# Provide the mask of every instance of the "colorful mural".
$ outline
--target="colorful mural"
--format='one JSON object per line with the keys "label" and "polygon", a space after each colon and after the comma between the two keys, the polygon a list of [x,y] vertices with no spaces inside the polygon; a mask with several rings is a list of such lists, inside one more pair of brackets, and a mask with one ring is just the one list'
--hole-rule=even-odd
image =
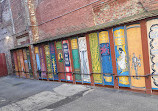
{"label": "colorful mural", "polygon": [[[65,70],[63,69],[65,69],[64,65],[63,54],[62,49],[62,45],[61,41],[59,41],[57,42],[56,43],[57,54],[58,58],[57,56],[58,60],[57,61],[60,67],[58,67],[58,72],[64,72]],[[65,80],[64,81],[66,80],[66,76],[65,73],[59,73],[59,78],[60,76],[61,80]]]}
{"label": "colorful mural", "polygon": [[41,67],[41,79],[47,79],[46,68],[45,60],[44,53],[44,46],[42,45],[40,45],[39,48],[40,61],[41,65],[40,63]]}
{"label": "colorful mural", "polygon": [[[101,68],[100,57],[99,48],[98,41],[98,37],[97,33],[91,33],[90,35],[89,33],[89,37],[90,49],[91,55],[92,67],[92,71],[95,73],[101,73]],[[97,85],[97,83],[102,84],[102,74],[93,74],[94,81]]]}
{"label": "colorful mural", "polygon": [[85,82],[90,82],[90,75],[87,74],[90,74],[89,67],[89,63],[88,59],[87,48],[86,37],[81,37],[79,38],[78,39],[79,50],[81,65],[81,73],[85,75],[83,75],[81,76],[84,83]]}
{"label": "colorful mural", "polygon": [[39,51],[39,47],[37,46],[34,47],[36,59],[37,70],[39,75],[39,78],[41,78],[41,71],[40,73],[41,69],[40,60]]}
{"label": "colorful mural", "polygon": [[[72,66],[71,68],[70,58],[69,45],[68,40],[63,40],[62,43],[63,47],[63,51],[65,63],[65,72],[72,72]],[[72,77],[72,73],[66,73],[66,80],[72,80],[73,78]]]}
{"label": "colorful mural", "polygon": [[147,21],[147,29],[148,39],[149,53],[149,57],[150,69],[150,73],[153,74],[152,78],[151,79],[152,85],[152,89],[154,89],[158,90],[158,76],[154,76],[156,74],[158,74],[158,19],[152,19],[154,20]]}
{"label": "colorful mural", "polygon": [[77,37],[73,38],[71,40],[72,56],[73,58],[74,72],[77,73],[77,74],[75,74],[75,79],[77,81],[81,81],[81,74],[79,74],[78,73],[80,73],[80,65],[79,54],[78,45],[78,41]]}
{"label": "colorful mural", "polygon": [[130,78],[128,77],[122,77],[124,76],[128,76],[129,74],[129,69],[127,55],[127,50],[126,39],[124,30],[124,26],[119,26],[121,27],[114,28],[113,31],[114,38],[115,48],[116,61],[117,69],[117,74],[121,76],[121,77],[118,78],[119,82],[119,86],[126,87],[130,87]]}
{"label": "colorful mural", "polygon": [[[140,26],[139,24],[136,24],[132,25],[126,27],[127,32],[127,36],[128,50],[129,57],[130,69],[130,75],[135,76],[139,76],[144,75],[144,70],[143,57],[142,50],[141,33]],[[131,77],[131,88],[145,88],[145,78],[143,77]]]}
{"label": "colorful mural", "polygon": [[49,42],[50,52],[51,59],[52,69],[54,80],[58,80],[57,67],[56,61],[55,50],[54,43],[52,42],[50,44]]}
{"label": "colorful mural", "polygon": [[[101,56],[102,70],[103,73],[108,73],[112,74],[113,73],[112,64],[111,53],[110,49],[109,36],[108,31],[101,31],[103,32],[99,32],[99,38],[100,52]],[[103,74],[103,78],[105,86],[106,85],[114,85],[113,79],[113,75],[107,75]]]}
{"label": "colorful mural", "polygon": [[46,63],[48,74],[47,72],[48,76],[49,79],[54,79],[52,72],[51,74],[52,70],[52,67],[50,55],[50,49],[48,44],[44,46],[46,59]]}

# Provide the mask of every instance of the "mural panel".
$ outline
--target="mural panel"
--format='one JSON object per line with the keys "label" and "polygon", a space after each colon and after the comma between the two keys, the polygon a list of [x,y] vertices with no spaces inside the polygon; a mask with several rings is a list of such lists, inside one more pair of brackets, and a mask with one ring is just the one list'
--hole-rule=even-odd
{"label": "mural panel", "polygon": [[[77,36],[76,38],[72,38],[71,41],[72,54],[73,58],[74,72],[79,73],[80,73],[80,65],[79,54],[78,45],[78,41]],[[75,77],[76,81],[81,81],[81,74],[75,74]]]}
{"label": "mural panel", "polygon": [[84,74],[86,74],[81,76],[84,83],[85,82],[90,82],[90,75],[87,74],[90,74],[89,68],[89,64],[87,50],[86,37],[82,37],[78,38],[79,51],[81,64],[81,73]]}
{"label": "mural panel", "polygon": [[30,77],[29,72],[28,63],[27,58],[26,49],[23,49],[24,62],[26,75],[28,79]]}
{"label": "mural panel", "polygon": [[36,60],[38,75],[39,73],[39,78],[41,78],[41,71],[40,73],[41,69],[40,60],[39,51],[39,47],[37,46],[34,47],[35,51]]}
{"label": "mural panel", "polygon": [[54,80],[58,80],[57,67],[56,61],[55,50],[54,43],[52,41],[49,45],[50,49],[50,53],[51,59],[52,69]]}
{"label": "mural panel", "polygon": [[16,51],[14,51],[13,54],[14,63],[15,69],[16,73],[15,71],[17,77],[19,77],[19,72],[17,72],[18,70],[18,63]]}
{"label": "mural panel", "polygon": [[41,67],[41,78],[43,79],[47,79],[46,71],[46,67],[44,53],[44,49],[43,45],[40,45],[39,47],[40,57],[40,61],[41,65],[40,63]]}
{"label": "mural panel", "polygon": [[21,71],[21,76],[19,77],[23,77],[26,78],[26,74],[24,73],[25,69],[24,61],[23,57],[23,53],[22,49],[19,49],[19,56],[21,67],[20,66],[22,73]]}
{"label": "mural panel", "polygon": [[27,56],[28,65],[30,77],[33,78],[33,73],[31,64],[30,53],[29,49],[26,50]]}
{"label": "mural panel", "polygon": [[[100,58],[99,48],[98,44],[98,40],[97,33],[93,33],[89,34],[90,49],[91,55],[92,67],[92,71],[95,73],[101,73],[101,69]],[[102,75],[100,74],[93,74],[94,82],[97,83],[101,84],[102,82]]]}
{"label": "mural panel", "polygon": [[[152,19],[154,20],[147,21],[147,30],[148,38],[149,54],[150,69],[150,73],[154,75],[154,74],[158,74],[158,19]],[[154,89],[158,90],[158,76],[152,76],[151,80],[152,84],[152,89]]]}
{"label": "mural panel", "polygon": [[21,70],[22,72],[21,67],[20,59],[19,50],[16,51],[17,59],[17,61],[18,65],[17,63],[18,67],[18,71],[21,71],[19,72],[19,76],[20,78],[22,74]]}
{"label": "mural panel", "polygon": [[[129,56],[130,70],[130,75],[138,76],[143,75],[144,75],[144,69],[143,58],[142,49],[141,34],[140,25],[138,24],[133,24],[135,25],[131,25],[127,27],[126,26],[127,31],[127,35],[128,51]],[[145,88],[145,78],[143,77],[131,77],[131,87],[141,88]]]}
{"label": "mural panel", "polygon": [[[119,27],[115,28],[113,30],[114,37],[115,49],[116,60],[117,70],[117,75],[121,75],[126,76],[124,75],[129,75],[129,69],[127,57],[127,48],[125,36],[124,31],[124,26]],[[130,87],[130,78],[128,77],[120,77],[118,78],[119,82],[119,86],[126,87]]]}
{"label": "mural panel", "polygon": [[[63,51],[65,63],[65,72],[72,72],[72,66],[71,68],[70,58],[69,45],[68,40],[63,40],[62,43],[63,47]],[[72,75],[72,73],[66,73],[66,80],[73,80]]]}
{"label": "mural panel", "polygon": [[[99,40],[100,50],[101,56],[102,70],[103,73],[108,73],[113,73],[112,64],[111,54],[110,47],[109,38],[108,31],[103,31],[99,33]],[[104,84],[107,85],[114,85],[113,79],[113,75],[106,75],[104,74],[103,76]]]}
{"label": "mural panel", "polygon": [[50,49],[48,44],[44,46],[45,50],[46,62],[48,74],[48,78],[50,79],[54,79],[52,72],[51,74],[52,70],[52,67],[50,55]]}
{"label": "mural panel", "polygon": [[[61,41],[57,41],[59,42],[56,42],[56,47],[57,51],[58,59],[57,61],[60,67],[58,67],[58,72],[64,72],[65,71],[64,68],[65,68],[64,65],[63,55],[62,50],[62,45]],[[63,73],[59,73],[59,75],[61,78],[61,80],[66,80],[66,75]]]}

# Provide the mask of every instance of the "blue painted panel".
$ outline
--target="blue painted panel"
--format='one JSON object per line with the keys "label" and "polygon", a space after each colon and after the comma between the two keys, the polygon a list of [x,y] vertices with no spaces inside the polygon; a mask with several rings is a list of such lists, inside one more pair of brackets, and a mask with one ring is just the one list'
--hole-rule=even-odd
{"label": "blue painted panel", "polygon": [[[114,28],[113,31],[114,35],[115,51],[116,61],[117,71],[117,75],[129,75],[129,69],[128,65],[129,66],[128,64],[127,51],[126,39],[124,30],[124,26],[122,26],[120,27]],[[120,77],[118,78],[119,84],[119,86],[126,87],[130,87],[130,78],[128,77]]]}
{"label": "blue painted panel", "polygon": [[[102,67],[103,73],[113,73],[112,64],[112,62],[110,52],[110,44],[108,43],[101,43],[100,45],[101,55],[102,63]],[[104,75],[104,84],[107,85],[114,85],[113,78],[113,76],[111,75]]]}

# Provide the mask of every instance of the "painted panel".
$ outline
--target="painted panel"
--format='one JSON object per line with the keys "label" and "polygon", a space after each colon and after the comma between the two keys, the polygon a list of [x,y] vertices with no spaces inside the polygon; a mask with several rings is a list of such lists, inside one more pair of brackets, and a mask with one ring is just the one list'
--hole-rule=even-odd
{"label": "painted panel", "polygon": [[22,74],[21,70],[22,72],[21,67],[20,59],[19,50],[16,51],[17,57],[17,61],[18,65],[17,63],[18,67],[18,71],[21,71],[19,72],[19,76],[20,78]]}
{"label": "painted panel", "polygon": [[29,71],[27,58],[26,49],[23,49],[24,62],[25,66],[25,70],[27,77],[28,79],[29,77],[29,72],[28,74]]}
{"label": "painted panel", "polygon": [[[110,49],[109,36],[108,31],[103,31],[99,33],[99,40],[100,50],[101,56],[102,68],[102,72],[105,73],[113,73],[112,64],[111,53]],[[113,75],[105,75],[104,73],[103,78],[105,86],[106,85],[114,85],[113,79]]]}
{"label": "painted panel", "polygon": [[18,71],[17,73],[18,69],[18,63],[16,51],[14,51],[13,54],[14,63],[16,74],[17,78],[19,75]]}
{"label": "painted panel", "polygon": [[58,80],[57,67],[56,61],[55,50],[54,43],[52,41],[49,45],[50,49],[50,53],[51,59],[52,69],[54,80]]}
{"label": "painted panel", "polygon": [[[72,72],[72,66],[71,68],[70,58],[69,45],[68,40],[63,40],[62,43],[63,47],[63,51],[65,63],[65,72]],[[72,73],[66,73],[66,79],[69,80],[73,80],[72,75]]]}
{"label": "painted panel", "polygon": [[[140,26],[139,24],[133,24],[135,25],[131,25],[127,27],[126,28],[127,32],[127,36],[128,50],[129,57],[130,69],[130,75],[139,76],[144,75],[144,71],[143,56],[142,50],[141,33]],[[131,77],[131,87],[134,88],[145,88],[145,78],[143,77]]]}
{"label": "painted panel", "polygon": [[41,78],[41,71],[40,73],[41,69],[40,60],[39,51],[39,47],[37,46],[36,45],[34,49],[35,49],[36,62],[37,67],[37,71],[39,71],[38,74],[39,74],[39,78]]}
{"label": "painted panel", "polygon": [[[95,73],[101,73],[101,66],[100,57],[99,48],[98,41],[98,37],[97,33],[91,33],[90,35],[89,33],[89,37],[90,49],[91,55],[92,67],[92,71]],[[97,85],[97,83],[101,84],[102,82],[102,75],[100,74],[93,74],[94,81]]]}
{"label": "painted panel", "polygon": [[81,76],[84,83],[85,82],[90,82],[90,75],[86,75],[89,74],[90,74],[89,68],[89,64],[87,50],[86,37],[80,37],[82,38],[78,38],[79,51],[80,55],[81,67],[81,73],[83,74],[85,74]]}
{"label": "painted panel", "polygon": [[[148,39],[149,55],[150,71],[150,73],[154,75],[154,74],[158,74],[158,19],[152,19],[154,20],[147,21],[147,29]],[[152,89],[154,89],[158,90],[158,76],[152,76],[151,80],[152,84]]]}
{"label": "painted panel", "polygon": [[[24,62],[22,49],[19,50],[19,55],[21,67],[21,71],[25,71],[25,67]],[[23,77],[26,78],[26,74],[23,72],[21,72],[21,76],[19,77]]]}
{"label": "painted panel", "polygon": [[33,73],[31,63],[30,57],[30,53],[29,49],[26,49],[27,59],[28,63],[29,73],[30,77],[33,78]]}
{"label": "painted panel", "polygon": [[48,78],[50,79],[54,79],[53,74],[49,72],[52,72],[52,67],[50,53],[50,49],[48,44],[44,46],[45,50],[46,62],[47,69],[48,73]]}
{"label": "painted panel", "polygon": [[[73,58],[74,72],[79,73],[80,73],[80,65],[79,54],[78,45],[78,41],[77,36],[76,38],[72,38],[71,41],[72,54]],[[75,77],[76,81],[81,81],[81,74],[75,74]]]}
{"label": "painted panel", "polygon": [[[63,55],[62,50],[62,45],[61,41],[57,41],[59,42],[56,42],[56,47],[57,51],[58,59],[57,61],[60,67],[58,67],[58,72],[64,72],[65,71],[64,68],[65,68],[64,65]],[[66,79],[66,75],[63,73],[58,73],[61,75],[59,75],[61,78],[61,80],[65,80]]]}
{"label": "painted panel", "polygon": [[42,70],[41,75],[42,80],[43,79],[47,79],[47,76],[45,70],[46,72],[46,67],[44,53],[44,49],[43,45],[40,45],[39,47],[40,57],[40,61],[41,65],[40,63],[41,67],[41,72]]}
{"label": "painted panel", "polygon": [[[122,26],[120,27],[114,28],[113,31],[114,36],[115,50],[116,61],[117,71],[117,75],[129,75],[129,69],[127,55],[127,48],[125,35],[124,30],[124,26]],[[126,87],[130,87],[130,78],[128,77],[120,77],[118,78],[119,82],[119,86]]]}

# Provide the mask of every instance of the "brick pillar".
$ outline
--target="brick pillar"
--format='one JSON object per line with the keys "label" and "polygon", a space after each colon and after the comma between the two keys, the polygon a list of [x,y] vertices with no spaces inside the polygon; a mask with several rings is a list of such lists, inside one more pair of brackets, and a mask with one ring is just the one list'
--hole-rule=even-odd
{"label": "brick pillar", "polygon": [[115,75],[117,75],[117,69],[116,64],[115,51],[114,42],[112,29],[113,28],[109,29],[109,36],[110,42],[111,54],[112,62],[114,77],[113,75],[114,81],[114,88],[118,89],[119,88],[118,83],[118,79],[116,78],[115,80]]}
{"label": "brick pillar", "polygon": [[[147,29],[146,24],[146,20],[142,20],[140,23],[141,31],[142,46],[143,56],[144,70],[144,75],[150,74],[150,70],[149,59],[148,44]],[[150,76],[147,78],[146,76],[145,80],[146,88],[146,92],[147,94],[151,94],[152,93],[151,84],[151,76]]]}

